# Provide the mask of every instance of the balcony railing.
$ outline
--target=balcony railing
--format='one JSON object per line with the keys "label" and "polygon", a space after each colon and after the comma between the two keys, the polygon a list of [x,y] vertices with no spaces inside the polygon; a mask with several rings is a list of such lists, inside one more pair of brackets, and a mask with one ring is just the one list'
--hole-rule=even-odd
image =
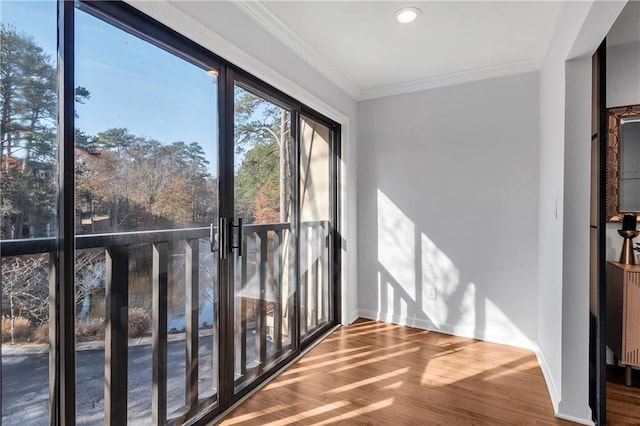
{"label": "balcony railing", "polygon": [[[197,228],[87,235],[77,235],[75,241],[76,249],[105,249],[105,383],[104,406],[105,424],[127,424],[129,267],[130,259],[138,255],[140,245],[151,246],[152,260],[151,277],[152,287],[152,397],[151,406],[152,424],[163,424],[183,421],[194,416],[202,407],[217,403],[217,395],[214,388],[212,396],[203,398],[198,387],[199,371],[199,333],[198,314],[200,306],[199,284],[201,239],[210,242],[211,228]],[[296,282],[287,272],[291,267],[290,247],[286,243],[291,225],[285,224],[245,225],[242,232],[243,250],[236,264],[235,348],[236,386],[244,380],[259,375],[285,352],[290,342],[289,330],[294,330],[293,299],[287,281]],[[170,247],[184,247],[185,286],[185,402],[182,408],[168,413],[167,393],[168,297],[170,256],[176,256]],[[300,236],[300,288],[304,287],[300,313],[309,329],[317,325],[321,319],[317,312],[322,302],[311,302],[323,285],[320,280],[326,279],[321,272],[328,264],[327,240],[329,233],[329,223],[325,221],[301,223]],[[35,238],[19,240],[2,240],[0,250],[1,258],[46,253],[51,253],[50,262],[55,258],[56,238]],[[248,285],[257,285],[256,291],[245,291]],[[246,338],[249,331],[256,336],[253,340]],[[265,295],[272,291],[271,300]]]}

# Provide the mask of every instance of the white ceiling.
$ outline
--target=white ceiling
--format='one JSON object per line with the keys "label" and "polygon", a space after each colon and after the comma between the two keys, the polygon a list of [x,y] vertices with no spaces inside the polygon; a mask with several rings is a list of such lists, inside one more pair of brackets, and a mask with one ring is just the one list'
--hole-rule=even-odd
{"label": "white ceiling", "polygon": [[[414,1],[402,1],[235,1],[235,5],[316,69],[356,99],[360,100],[539,69],[564,3],[560,1]],[[406,25],[398,24],[393,18],[393,12],[404,6],[418,6],[424,13],[416,22]],[[180,7],[181,2],[173,3],[187,15],[191,12],[206,13],[202,8],[211,7],[213,13],[214,3],[199,3],[199,8]]]}

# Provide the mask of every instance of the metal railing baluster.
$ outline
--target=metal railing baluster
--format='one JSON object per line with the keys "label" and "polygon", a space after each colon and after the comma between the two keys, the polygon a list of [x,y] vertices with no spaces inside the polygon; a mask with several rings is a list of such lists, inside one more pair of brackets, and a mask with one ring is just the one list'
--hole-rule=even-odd
{"label": "metal railing baluster", "polygon": [[[242,380],[245,381],[247,372],[247,324],[248,308],[247,297],[240,297],[240,365]],[[246,288],[248,280],[248,273],[247,269],[248,257],[247,258],[249,238],[242,235],[244,239],[242,247],[241,278],[241,290]]]}
{"label": "metal railing baluster", "polygon": [[329,311],[330,304],[329,299],[329,265],[328,261],[329,249],[329,232],[328,223],[322,221],[321,225],[320,258],[320,268],[322,276],[321,284],[321,291],[319,294],[319,301],[321,301],[323,306],[321,319],[323,319],[323,323],[329,320],[330,316]]}
{"label": "metal railing baluster", "polygon": [[274,255],[274,279],[276,280],[274,288],[273,330],[273,339],[275,358],[281,354],[283,346],[282,320],[283,316],[283,308],[282,293],[285,275],[284,274],[284,257],[283,253],[285,249],[285,243],[282,230],[276,230],[274,241],[275,246]]}
{"label": "metal railing baluster", "polygon": [[129,254],[127,246],[113,246],[106,249],[106,279],[105,288],[106,310],[105,345],[105,425],[119,426],[127,423],[128,343],[128,298],[129,264]]}
{"label": "metal railing baluster", "polygon": [[191,417],[197,413],[198,403],[198,354],[199,326],[198,322],[199,300],[199,239],[186,240],[185,249],[185,260],[186,278],[185,285],[186,289],[185,300],[185,311],[186,355],[185,387],[186,391],[185,402],[187,409],[187,418]]}
{"label": "metal railing baluster", "polygon": [[300,325],[300,337],[304,336],[308,330],[308,300],[307,296],[308,269],[308,261],[309,245],[307,240],[308,236],[308,226],[302,227],[301,225],[300,230],[300,246],[299,263],[300,261],[299,269],[301,272],[299,279],[300,305],[300,317],[298,321]]}
{"label": "metal railing baluster", "polygon": [[[54,426],[58,417],[57,411],[58,407],[56,402],[58,398],[56,394],[58,386],[56,382],[60,379],[56,373],[57,369],[57,360],[59,357],[59,350],[56,344],[56,334],[57,332],[56,321],[50,320],[56,317],[58,295],[56,293],[56,253],[52,251],[49,255],[49,347],[49,415],[50,425]],[[0,379],[0,391],[2,390]],[[0,414],[0,424],[2,416]],[[0,290],[0,298],[2,292]],[[0,372],[0,378],[1,380],[1,370]]]}
{"label": "metal railing baluster", "polygon": [[311,314],[310,323],[312,329],[317,327],[318,323],[318,301],[317,297],[318,291],[318,234],[319,236],[317,225],[310,228],[310,235],[309,244],[311,248],[310,265],[310,286],[309,293],[311,296],[309,300],[310,304],[309,310]]}
{"label": "metal railing baluster", "polygon": [[257,302],[256,323],[256,355],[260,363],[258,369],[259,372],[264,371],[266,363],[266,352],[267,354],[266,341],[267,328],[266,319],[266,305],[265,296],[266,298],[267,262],[268,246],[267,231],[262,231],[257,233],[256,242],[256,265],[258,269],[259,289],[259,293]]}
{"label": "metal railing baluster", "polygon": [[153,355],[152,378],[153,383],[152,394],[152,425],[164,425],[167,421],[167,312],[168,266],[168,242],[153,244],[152,273],[152,347]]}
{"label": "metal railing baluster", "polygon": [[[196,413],[199,395],[198,382],[199,281],[199,239],[209,239],[211,227],[79,235],[74,236],[76,250],[101,248],[106,251],[105,314],[105,398],[104,419],[106,425],[121,425],[127,423],[128,375],[128,314],[130,246],[149,247],[153,253],[152,292],[152,372],[151,419],[153,424],[167,424],[168,418],[168,361],[167,350],[168,280],[169,246],[172,242],[187,241],[185,261],[187,272],[193,278],[187,278],[187,315],[185,327],[190,351],[187,355],[186,408],[191,408],[191,412],[182,411],[184,419]],[[242,255],[238,263],[238,283],[236,300],[236,370],[238,381],[248,383],[250,376],[255,377],[267,368],[267,353],[275,360],[281,353],[284,343],[283,310],[287,317],[289,334],[299,326],[293,321],[301,321],[294,314],[294,293],[283,289],[286,263],[283,257],[288,256],[292,265],[291,254],[287,252],[285,241],[291,225],[287,223],[244,225]],[[35,238],[31,239],[2,240],[1,258],[51,252],[50,277],[55,277],[56,238]],[[57,362],[51,362],[49,370],[50,410],[57,410],[55,390],[61,379]],[[247,357],[248,325],[247,320],[255,321],[256,333],[255,357]],[[267,351],[267,308],[273,301],[273,350]],[[273,249],[273,293],[267,270],[270,259],[268,234],[275,233],[275,245]],[[249,272],[256,277],[255,285],[259,286],[259,296],[241,293],[249,283]],[[50,307],[55,307],[57,289],[52,285],[50,289]],[[296,277],[288,276],[288,286],[296,285]],[[50,358],[56,360],[56,347],[50,347]],[[52,320],[50,334],[55,337],[57,331]],[[308,244],[300,243],[307,246],[303,250],[309,251]]]}

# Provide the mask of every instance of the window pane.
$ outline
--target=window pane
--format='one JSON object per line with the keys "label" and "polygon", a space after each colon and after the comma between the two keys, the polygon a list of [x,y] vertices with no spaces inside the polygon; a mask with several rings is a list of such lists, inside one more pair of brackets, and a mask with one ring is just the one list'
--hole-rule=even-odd
{"label": "window pane", "polygon": [[[47,424],[49,416],[48,361],[49,285],[50,256],[48,252],[53,246],[40,239],[56,236],[57,160],[56,122],[57,91],[56,62],[57,19],[56,2],[42,2],[2,1],[0,35],[0,134],[1,146],[0,177],[0,194],[2,262],[1,322],[2,330],[2,358],[1,403],[3,424]],[[19,239],[27,239],[23,247],[34,254],[9,256]]]}
{"label": "window pane", "polygon": [[291,228],[291,189],[293,164],[290,111],[236,84],[235,90],[234,143],[235,160],[234,181],[235,218],[242,218],[242,248],[234,250],[234,307],[235,379],[237,392],[289,353],[291,346],[292,315],[295,296],[295,284],[291,279],[295,259]]}
{"label": "window pane", "polygon": [[302,117],[301,122],[300,183],[300,286],[301,301],[300,318],[301,335],[305,336],[326,323],[331,319],[330,258],[330,247],[329,240],[331,225],[331,186],[333,181],[330,173],[331,159],[331,129],[307,117]]}
{"label": "window pane", "polygon": [[[76,169],[77,241],[76,264],[77,336],[77,423],[90,424],[104,423],[104,412],[109,410],[109,392],[119,399],[118,390],[127,387],[127,415],[129,424],[150,424],[153,414],[165,411],[168,419],[184,419],[197,414],[199,403],[203,408],[216,403],[218,383],[217,258],[212,252],[210,238],[217,224],[217,151],[217,72],[197,65],[81,10],[76,11],[76,79],[78,87],[76,99]],[[116,367],[127,355],[128,376],[122,383]],[[119,323],[121,308],[128,313],[127,323]],[[162,367],[153,367],[166,359],[166,380]],[[124,342],[126,351],[117,352],[118,342]],[[154,405],[154,386],[157,390],[159,407]],[[111,368],[104,352],[117,351],[111,355]],[[90,360],[100,367],[85,368]]]}

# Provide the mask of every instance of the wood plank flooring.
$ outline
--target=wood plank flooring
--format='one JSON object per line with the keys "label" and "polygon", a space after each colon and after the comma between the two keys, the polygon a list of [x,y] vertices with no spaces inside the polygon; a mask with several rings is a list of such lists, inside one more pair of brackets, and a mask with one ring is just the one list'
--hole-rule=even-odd
{"label": "wood plank flooring", "polygon": [[608,366],[607,369],[607,384],[606,388],[607,398],[607,425],[640,425],[640,371],[634,369],[632,379],[632,386],[628,387],[624,385],[624,368],[616,368]]}
{"label": "wood plank flooring", "polygon": [[228,415],[219,425],[255,425],[266,426],[343,424],[348,425],[490,425],[505,424],[528,425],[567,425],[572,423],[555,418],[543,377],[535,356],[532,351],[367,320],[358,320],[355,324],[340,328],[281,375]]}

